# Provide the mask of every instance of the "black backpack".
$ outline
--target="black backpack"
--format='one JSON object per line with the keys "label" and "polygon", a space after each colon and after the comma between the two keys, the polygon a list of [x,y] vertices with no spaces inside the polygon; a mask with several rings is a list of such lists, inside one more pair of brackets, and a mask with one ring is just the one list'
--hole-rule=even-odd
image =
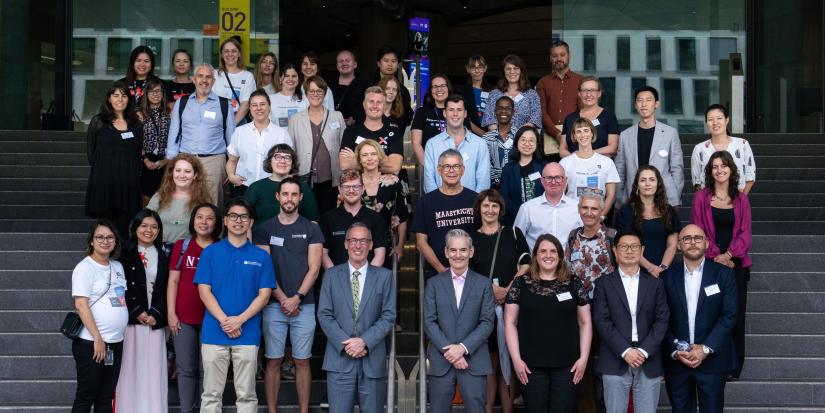
{"label": "black backpack", "polygon": [[[179,127],[175,143],[180,143],[182,136],[182,117],[185,107],[188,102],[190,95],[181,97],[178,112],[180,122],[179,123]],[[226,128],[227,126],[226,121],[228,110],[229,100],[223,97],[219,97],[219,102],[222,116],[223,128],[223,137],[225,142],[229,144],[226,140]]]}

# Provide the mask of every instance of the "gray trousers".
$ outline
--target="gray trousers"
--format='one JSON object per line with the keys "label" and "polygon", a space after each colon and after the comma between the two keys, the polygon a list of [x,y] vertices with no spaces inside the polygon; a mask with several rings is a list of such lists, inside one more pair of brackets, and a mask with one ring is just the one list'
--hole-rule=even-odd
{"label": "gray trousers", "polygon": [[181,329],[179,334],[173,337],[173,342],[176,356],[177,382],[180,404],[180,409],[181,413],[193,413],[195,409],[200,407],[200,396],[203,391],[203,366],[201,360],[199,339],[201,326],[181,323]]}
{"label": "gray trousers", "polygon": [[379,413],[384,411],[386,395],[386,378],[370,378],[364,375],[363,369],[358,366],[351,371],[344,373],[327,371],[327,391],[330,413],[353,413],[356,403],[362,413]]}
{"label": "gray trousers", "polygon": [[633,390],[634,411],[637,413],[656,413],[659,398],[661,381],[662,377],[648,378],[641,368],[633,368],[629,367],[626,373],[622,375],[603,375],[602,378],[604,389],[604,396],[607,413],[626,413],[628,408],[628,400],[631,386]]}
{"label": "gray trousers", "polygon": [[428,387],[431,410],[430,411],[434,413],[443,413],[452,411],[452,401],[455,394],[455,387],[457,382],[464,402],[464,410],[471,413],[486,412],[487,393],[486,386],[486,375],[475,376],[466,371],[461,371],[451,367],[448,372],[442,376],[436,376],[428,375]]}

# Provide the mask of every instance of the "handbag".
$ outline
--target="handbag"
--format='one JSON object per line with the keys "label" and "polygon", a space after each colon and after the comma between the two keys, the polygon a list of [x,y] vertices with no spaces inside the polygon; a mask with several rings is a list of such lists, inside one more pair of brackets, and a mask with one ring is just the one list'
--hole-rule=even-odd
{"label": "handbag", "polygon": [[[60,332],[66,337],[73,340],[78,338],[83,327],[82,321],[79,315],[76,311],[68,311],[60,327]],[[103,294],[94,301],[89,307],[90,309],[102,298],[107,294],[111,286],[112,271],[110,264],[109,274],[109,278],[106,289]]]}

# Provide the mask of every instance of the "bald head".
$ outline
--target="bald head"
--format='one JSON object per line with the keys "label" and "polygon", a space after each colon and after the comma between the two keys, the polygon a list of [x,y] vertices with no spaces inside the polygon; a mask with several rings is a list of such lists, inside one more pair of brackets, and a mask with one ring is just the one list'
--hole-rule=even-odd
{"label": "bald head", "polygon": [[545,192],[545,196],[553,203],[557,203],[565,193],[567,186],[567,180],[564,168],[559,163],[551,162],[544,167],[543,169],[541,182]]}
{"label": "bald head", "polygon": [[679,232],[678,247],[681,252],[682,252],[684,260],[687,262],[698,263],[705,255],[708,246],[708,242],[704,230],[700,227],[694,224],[688,224]]}
{"label": "bald head", "polygon": [[683,235],[700,235],[705,236],[705,232],[702,228],[695,224],[688,224],[680,231],[679,235],[680,239]]}

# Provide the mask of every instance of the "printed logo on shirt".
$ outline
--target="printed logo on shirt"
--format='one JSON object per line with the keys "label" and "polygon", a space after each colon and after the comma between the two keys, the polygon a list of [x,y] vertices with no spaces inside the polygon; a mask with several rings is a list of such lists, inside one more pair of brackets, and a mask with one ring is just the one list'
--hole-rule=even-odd
{"label": "printed logo on shirt", "polygon": [[344,236],[346,235],[346,231],[334,231],[333,233],[332,231],[332,236]]}
{"label": "printed logo on shirt", "polygon": [[244,260],[243,263],[245,265],[250,265],[260,267],[262,267],[262,264],[258,262],[254,261],[252,261]]}
{"label": "printed logo on shirt", "polygon": [[192,269],[197,268],[199,257],[191,256],[187,256],[186,259],[185,267],[189,269]]}
{"label": "printed logo on shirt", "polygon": [[443,211],[436,211],[435,215],[436,227],[440,228],[443,227],[456,226],[475,223],[474,222],[473,208],[459,208],[459,209]]}
{"label": "printed logo on shirt", "polygon": [[306,239],[307,238],[307,234],[292,234],[292,238],[294,239],[298,238],[302,239]]}

